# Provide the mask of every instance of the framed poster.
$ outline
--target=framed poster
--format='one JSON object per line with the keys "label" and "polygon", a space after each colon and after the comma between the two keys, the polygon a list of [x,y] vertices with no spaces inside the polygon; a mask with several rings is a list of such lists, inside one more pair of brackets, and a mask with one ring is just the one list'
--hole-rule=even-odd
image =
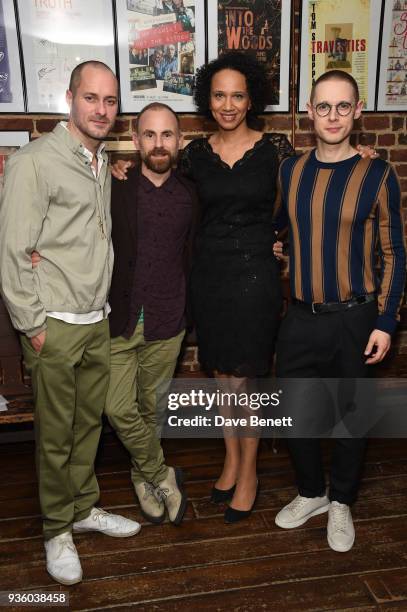
{"label": "framed poster", "polygon": [[30,133],[26,131],[1,131],[0,134],[0,197],[3,186],[4,167],[8,157],[20,148],[29,142]]}
{"label": "framed poster", "polygon": [[319,76],[328,70],[339,69],[351,73],[358,83],[361,98],[364,102],[365,110],[374,110],[375,98],[378,46],[381,15],[381,0],[302,0],[301,51],[299,67],[299,111],[305,111],[312,84]]}
{"label": "framed poster", "polygon": [[138,112],[146,105],[155,101],[166,103],[175,111],[190,112],[195,110],[193,102],[193,89],[196,69],[205,62],[205,27],[204,4],[203,0],[116,0],[117,28],[120,72],[121,112]]}
{"label": "framed poster", "polygon": [[70,75],[74,67],[83,61],[92,60],[102,61],[115,71],[113,12],[111,0],[55,0],[51,1],[37,0],[17,0],[22,41],[27,93],[27,111],[43,113],[68,113],[68,107],[65,100],[65,94],[68,87]]}
{"label": "framed poster", "polygon": [[387,0],[385,6],[382,33],[381,59],[380,65],[377,110],[384,111],[407,111],[407,0]]}
{"label": "framed poster", "polygon": [[265,111],[275,111],[284,112],[289,110],[289,90],[291,1],[287,0],[241,0],[234,2],[227,0],[208,0],[208,44],[209,60],[215,59],[222,53],[233,50],[237,50],[250,54],[265,66],[268,76],[269,85],[268,102]]}
{"label": "framed poster", "polygon": [[13,0],[0,0],[0,112],[12,113],[25,111],[19,48],[15,14]]}

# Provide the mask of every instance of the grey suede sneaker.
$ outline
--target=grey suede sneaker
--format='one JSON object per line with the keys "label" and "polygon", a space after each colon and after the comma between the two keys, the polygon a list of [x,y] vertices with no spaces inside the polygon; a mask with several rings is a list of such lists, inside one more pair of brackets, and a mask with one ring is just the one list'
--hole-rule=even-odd
{"label": "grey suede sneaker", "polygon": [[167,510],[169,519],[174,525],[180,524],[184,515],[187,505],[187,496],[182,486],[183,482],[183,474],[180,468],[175,468],[170,467],[167,476],[155,489],[155,495],[157,499],[163,502]]}
{"label": "grey suede sneaker", "polygon": [[146,482],[142,482],[135,485],[135,492],[139,501],[142,515],[145,519],[154,524],[159,524],[165,519],[165,507],[163,501],[158,499],[155,495],[155,487],[150,483]]}

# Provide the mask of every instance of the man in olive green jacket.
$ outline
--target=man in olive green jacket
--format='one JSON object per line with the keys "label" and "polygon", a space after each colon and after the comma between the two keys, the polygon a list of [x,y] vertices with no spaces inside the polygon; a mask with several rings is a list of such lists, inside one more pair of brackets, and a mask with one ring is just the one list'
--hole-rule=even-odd
{"label": "man in olive green jacket", "polygon": [[[53,132],[27,145],[10,158],[6,168],[4,189],[0,206],[0,289],[14,326],[20,332],[25,361],[31,373],[35,400],[36,454],[40,501],[43,516],[47,569],[54,579],[64,584],[73,584],[81,580],[83,571],[70,533],[94,530],[114,536],[124,537],[137,533],[140,527],[137,522],[105,512],[94,507],[100,495],[94,471],[94,461],[101,430],[101,420],[109,378],[109,356],[110,346],[107,297],[110,285],[113,263],[110,209],[110,174],[102,141],[114,123],[117,111],[117,80],[109,67],[100,62],[86,62],[76,67],[71,76],[67,99],[70,109],[69,122],[57,124]],[[30,255],[35,249],[41,253],[41,262],[33,271]]]}

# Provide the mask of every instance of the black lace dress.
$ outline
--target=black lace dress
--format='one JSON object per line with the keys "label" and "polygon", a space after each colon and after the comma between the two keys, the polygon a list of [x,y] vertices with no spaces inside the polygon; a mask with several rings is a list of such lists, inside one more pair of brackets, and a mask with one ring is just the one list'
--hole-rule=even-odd
{"label": "black lace dress", "polygon": [[265,374],[269,369],[281,306],[279,267],[272,250],[274,240],[273,217],[278,169],[280,160],[294,153],[286,137],[280,134],[266,134],[231,168],[213,151],[207,139],[194,140],[185,148],[181,163],[182,171],[195,181],[202,207],[202,220],[198,232],[190,285],[193,317],[196,326],[200,363],[204,368],[238,376],[253,376]]}

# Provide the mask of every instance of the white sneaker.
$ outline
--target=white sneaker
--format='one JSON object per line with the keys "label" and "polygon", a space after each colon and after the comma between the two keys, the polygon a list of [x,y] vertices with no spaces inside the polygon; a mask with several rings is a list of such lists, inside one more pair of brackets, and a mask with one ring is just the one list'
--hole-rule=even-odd
{"label": "white sneaker", "polygon": [[350,507],[333,500],[330,504],[328,514],[327,537],[329,546],[334,550],[338,552],[347,552],[352,548],[355,538],[355,532]]}
{"label": "white sneaker", "polygon": [[82,569],[76,548],[73,542],[71,532],[65,532],[44,542],[46,552],[47,566],[47,570],[53,579],[62,584],[67,585],[72,585],[82,581]]}
{"label": "white sneaker", "polygon": [[127,537],[135,535],[140,531],[141,525],[137,522],[126,518],[120,515],[112,514],[99,508],[93,507],[88,517],[80,521],[73,523],[73,532],[80,532],[97,531],[113,537]]}
{"label": "white sneaker", "polygon": [[297,495],[297,497],[282,509],[275,517],[275,522],[279,527],[287,529],[295,528],[307,522],[310,517],[329,511],[329,500],[327,496],[310,498]]}

